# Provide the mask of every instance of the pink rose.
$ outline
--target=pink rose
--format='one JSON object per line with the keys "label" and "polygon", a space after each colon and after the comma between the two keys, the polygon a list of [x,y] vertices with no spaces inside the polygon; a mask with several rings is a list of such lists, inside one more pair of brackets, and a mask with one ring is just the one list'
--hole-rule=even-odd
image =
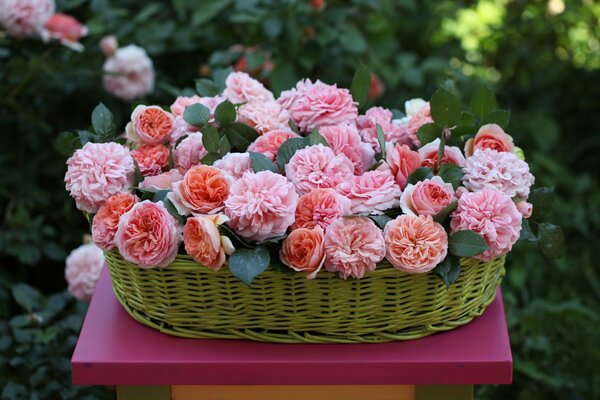
{"label": "pink rose", "polygon": [[201,131],[190,134],[177,145],[173,152],[173,158],[176,169],[182,174],[184,174],[192,167],[199,164],[201,159],[208,153],[203,144]]}
{"label": "pink rose", "polygon": [[83,301],[89,302],[91,298],[102,270],[107,264],[102,250],[92,243],[83,245],[72,251],[66,259],[65,278],[68,283],[68,291],[76,298]]}
{"label": "pink rose", "polygon": [[498,124],[488,124],[481,127],[473,139],[469,139],[465,145],[465,153],[469,158],[475,150],[491,149],[500,152],[513,152],[514,148],[515,148],[512,137],[506,133],[504,131]]}
{"label": "pink rose", "polygon": [[530,203],[526,201],[519,201],[515,204],[518,210],[521,214],[523,218],[530,218],[532,214],[533,209],[533,205]]}
{"label": "pink rose", "polygon": [[176,144],[180,138],[190,135],[193,133],[199,132],[199,128],[189,124],[184,120],[182,116],[175,116],[173,123],[173,127],[170,136],[170,143],[172,146]]}
{"label": "pink rose", "polygon": [[175,218],[165,208],[162,201],[156,203],[146,200],[135,204],[127,213],[125,213],[120,219],[115,237],[115,242],[120,253],[126,260],[142,268],[164,268],[173,262],[177,253],[182,234],[181,227]]}
{"label": "pink rose", "polygon": [[509,196],[495,190],[484,188],[476,192],[462,194],[459,200],[457,210],[453,213],[450,225],[452,231],[471,230],[476,232],[483,236],[489,248],[484,252],[475,258],[485,262],[489,261],[501,255],[508,253],[520,235],[522,216]]}
{"label": "pink rose", "polygon": [[372,107],[363,115],[358,117],[356,121],[356,125],[363,140],[371,146],[375,152],[381,152],[377,133],[376,126],[380,125],[384,134],[385,141],[388,142],[403,144],[410,144],[411,140],[408,136],[408,132],[404,126],[392,123],[393,114],[390,110],[380,107]]}
{"label": "pink rose", "polygon": [[102,38],[100,43],[100,47],[103,53],[106,57],[110,57],[113,56],[118,48],[118,41],[115,35],[107,35]]}
{"label": "pink rose", "polygon": [[45,28],[42,32],[42,38],[46,41],[53,39],[59,40],[62,44],[72,49],[79,51],[83,50],[83,46],[78,42],[82,37],[86,36],[88,31],[86,27],[71,16],[61,13],[55,13],[45,22]]}
{"label": "pink rose", "polygon": [[408,129],[408,134],[414,145],[420,146],[420,142],[416,134],[421,127],[426,124],[433,122],[430,112],[430,104],[427,102],[421,106],[417,112],[410,116],[406,126],[407,131]]}
{"label": "pink rose", "polygon": [[138,105],[134,110],[131,116],[131,121],[126,128],[127,138],[134,142],[140,142],[148,144],[161,144],[170,140],[170,135],[173,129],[174,117],[169,113],[157,106],[150,106]]}
{"label": "pink rose", "polygon": [[125,147],[116,143],[93,143],[89,142],[74,153],[67,161],[67,171],[64,179],[67,189],[75,200],[78,208],[89,213],[94,213],[108,198],[114,194],[129,190],[133,183],[134,167],[133,159]]}
{"label": "pink rose", "polygon": [[10,36],[18,38],[38,36],[42,31],[45,23],[51,17],[55,10],[54,0],[2,0],[0,3],[0,24]]}
{"label": "pink rose", "polygon": [[219,169],[212,166],[204,165],[198,165],[189,169],[185,174],[183,180],[173,183],[172,186],[173,191],[168,193],[167,197],[173,204],[180,215],[188,215],[192,213],[199,214],[213,214],[218,213],[223,210],[225,200],[228,196],[232,179]]}
{"label": "pink rose", "polygon": [[443,227],[438,223],[434,222],[431,216],[419,215],[420,216],[402,215],[386,224],[384,231],[386,250],[386,258],[396,269],[410,274],[425,273],[436,267],[447,256],[448,237]]}
{"label": "pink rose", "polygon": [[318,131],[325,139],[336,155],[343,154],[354,163],[354,173],[359,176],[374,163],[374,151],[369,144],[362,142],[359,134],[354,125],[337,125],[323,127]]}
{"label": "pink rose", "polygon": [[272,130],[258,137],[254,142],[249,145],[247,150],[250,152],[255,152],[263,154],[272,161],[276,163],[277,153],[280,147],[286,140],[299,136],[287,128],[285,129],[280,129]]}
{"label": "pink rose", "polygon": [[487,187],[504,193],[510,197],[517,197],[521,199],[527,199],[530,192],[530,188],[535,181],[534,176],[529,172],[529,168],[527,163],[519,159],[514,153],[499,152],[490,149],[476,150],[474,154],[466,160],[463,170],[464,174],[463,179],[464,186],[471,191],[477,191]]}
{"label": "pink rose", "polygon": [[300,228],[293,230],[283,242],[280,251],[280,259],[286,265],[296,271],[307,273],[307,279],[314,279],[322,267],[325,260],[325,255],[323,243],[324,241],[324,234],[322,229],[318,225],[314,229]]}
{"label": "pink rose", "polygon": [[438,176],[434,176],[433,178],[418,182],[414,185],[410,184],[405,188],[400,200],[400,206],[403,212],[408,215],[427,215],[434,216],[443,209],[456,200],[452,184],[446,183]]}
{"label": "pink rose", "polygon": [[273,94],[265,88],[263,84],[252,78],[246,72],[231,72],[225,80],[226,87],[222,94],[231,102],[235,104],[260,101],[270,101],[274,100]]}
{"label": "pink rose", "polygon": [[166,172],[158,175],[150,176],[146,176],[142,182],[140,183],[140,187],[146,189],[163,190],[167,190],[171,189],[173,183],[183,180],[183,175],[176,170],[177,169],[173,169]]}
{"label": "pink rose", "polygon": [[226,255],[231,255],[235,249],[227,236],[221,236],[217,226],[226,221],[226,217],[222,215],[197,215],[187,219],[183,233],[185,248],[186,252],[198,263],[207,267],[213,270],[219,270],[225,262]]}
{"label": "pink rose", "polygon": [[249,171],[253,171],[252,165],[250,160],[249,153],[245,152],[246,153],[228,153],[219,160],[215,161],[213,164],[213,166],[219,169],[227,174],[234,180],[241,178],[245,172]]}
{"label": "pink rose", "polygon": [[182,116],[186,108],[191,105],[196,104],[201,104],[205,106],[209,109],[210,113],[210,118],[214,118],[214,112],[217,106],[224,101],[226,101],[224,97],[218,95],[213,97],[201,97],[197,95],[190,96],[192,97],[181,96],[177,97],[174,103],[170,107],[171,113],[176,117]]}
{"label": "pink rose", "polygon": [[162,144],[154,145],[142,144],[144,145],[139,146],[130,153],[138,165],[140,171],[144,176],[160,174],[168,165],[169,161],[169,148]]}
{"label": "pink rose", "polygon": [[413,151],[406,145],[405,145],[386,143],[386,163],[388,164],[397,184],[403,190],[406,186],[408,177],[418,168],[420,167],[420,158],[419,153]]}
{"label": "pink rose", "polygon": [[282,107],[288,110],[302,97],[304,92],[314,85],[309,79],[304,79],[297,82],[296,86],[290,90],[282,91],[277,101]]}
{"label": "pink rose", "polygon": [[326,258],[325,263],[326,269],[331,272],[338,272],[343,279],[350,277],[357,279],[362,278],[366,272],[374,271],[378,262],[384,258],[386,250],[383,235],[380,229],[367,217],[339,218],[330,225],[326,233],[324,242]]}
{"label": "pink rose", "polygon": [[238,110],[238,120],[252,127],[261,135],[273,130],[277,130],[288,129],[289,114],[287,110],[281,107],[278,103],[274,101],[259,102],[257,101],[242,105]]}
{"label": "pink rose", "polygon": [[310,192],[303,195],[299,199],[295,214],[295,221],[292,229],[301,228],[313,228],[317,226],[321,228],[325,231],[332,222],[350,213],[350,200],[337,192],[333,189],[325,188],[315,189]]}
{"label": "pink rose", "polygon": [[295,210],[298,202],[298,196],[294,189],[293,185],[282,176],[269,171],[262,171],[257,173],[247,172],[231,186],[230,194],[225,203],[225,211],[230,220],[227,224],[241,236],[249,240],[260,241],[283,235],[294,221]]}
{"label": "pink rose", "polygon": [[[421,162],[421,167],[427,167],[431,168],[435,171],[437,171],[439,167],[438,162],[438,152],[440,143],[440,139],[438,138],[418,149]],[[441,161],[441,164],[454,164],[460,167],[465,166],[465,158],[459,148],[454,146],[446,146],[444,148],[444,154]]]}
{"label": "pink rose", "polygon": [[354,165],[345,155],[335,155],[331,148],[319,144],[311,146],[298,150],[285,166],[285,171],[288,178],[294,185],[299,194],[305,194],[316,188],[335,188],[343,182],[352,180],[354,175]]}
{"label": "pink rose", "polygon": [[310,132],[312,129],[324,126],[353,123],[358,114],[356,103],[347,89],[341,89],[334,85],[328,85],[318,80],[315,84],[310,83],[302,85],[302,89],[289,108],[290,117],[302,132]]}
{"label": "pink rose", "polygon": [[124,192],[113,195],[101,206],[93,218],[91,230],[93,242],[103,250],[110,250],[115,247],[114,237],[117,230],[120,217],[131,209],[135,203],[139,202],[139,198],[132,194]]}
{"label": "pink rose", "polygon": [[154,88],[155,76],[154,68],[151,60],[143,48],[134,45],[130,45],[116,50],[113,56],[109,57],[103,65],[103,85],[106,91],[125,101],[129,101],[143,97],[152,92]]}
{"label": "pink rose", "polygon": [[392,208],[398,207],[401,194],[400,188],[396,183],[389,169],[369,171],[360,176],[355,176],[352,181],[340,185],[339,192],[351,200],[351,212],[355,214],[366,213],[380,214],[385,210]]}

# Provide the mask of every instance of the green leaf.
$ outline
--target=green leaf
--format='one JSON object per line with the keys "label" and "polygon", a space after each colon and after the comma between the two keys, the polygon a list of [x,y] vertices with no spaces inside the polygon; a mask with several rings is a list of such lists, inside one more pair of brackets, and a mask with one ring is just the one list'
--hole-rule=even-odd
{"label": "green leaf", "polygon": [[431,116],[435,123],[440,127],[452,127],[456,125],[460,117],[460,101],[455,95],[444,89],[440,88],[432,95],[430,100],[431,110]]}
{"label": "green leaf", "polygon": [[538,225],[538,234],[539,238],[538,245],[540,250],[546,257],[554,259],[560,258],[564,251],[564,238],[562,229],[558,226],[545,222]]}
{"label": "green leaf", "polygon": [[233,104],[230,101],[226,100],[221,103],[216,107],[215,112],[215,118],[217,122],[218,122],[220,126],[231,123],[235,122],[236,118],[236,110]]}
{"label": "green leaf", "polygon": [[254,278],[264,271],[269,266],[270,260],[270,255],[268,249],[263,246],[258,246],[253,249],[238,249],[229,257],[229,268],[232,274],[237,277],[248,286],[250,286]]}
{"label": "green leaf", "polygon": [[291,130],[295,132],[295,133],[300,135],[300,131],[299,129],[292,119],[289,119],[288,124]]}
{"label": "green leaf", "polygon": [[483,237],[474,231],[468,230],[464,230],[460,231],[454,232],[449,235],[448,246],[451,254],[460,257],[474,257],[484,252],[488,247]]}
{"label": "green leaf", "polygon": [[204,165],[213,165],[214,162],[218,160],[222,157],[220,153],[214,152],[209,152],[199,161]]}
{"label": "green leaf", "polygon": [[485,116],[495,110],[497,106],[495,94],[491,90],[485,86],[479,86],[474,93],[471,99],[470,104],[471,111],[481,120],[483,120]]}
{"label": "green leaf", "polygon": [[213,77],[215,82],[221,89],[222,91],[225,87],[225,81],[229,74],[233,72],[233,69],[230,65],[229,67],[223,68],[214,69],[213,72]]}
{"label": "green leaf", "polygon": [[17,400],[26,399],[30,398],[27,388],[22,384],[11,381],[4,386],[0,398],[4,400],[4,399],[11,400]]}
{"label": "green leaf", "polygon": [[433,177],[433,169],[428,167],[421,167],[416,169],[413,173],[411,173],[407,179],[407,183],[414,184],[418,182]]}
{"label": "green leaf", "polygon": [[350,52],[355,53],[362,53],[366,51],[367,47],[367,43],[362,33],[354,24],[349,24],[347,23],[343,25],[344,29],[340,32],[339,41],[342,47],[343,47]]}
{"label": "green leaf", "polygon": [[438,148],[437,155],[437,159],[438,165],[441,165],[443,157],[445,153],[446,139],[446,135],[444,134],[442,134]]}
{"label": "green leaf", "polygon": [[367,99],[369,88],[370,88],[371,78],[369,70],[363,65],[361,64],[355,73],[352,81],[351,88],[351,93],[353,98],[359,105],[363,105]]}
{"label": "green leaf", "polygon": [[312,132],[306,137],[310,146],[314,145],[321,144],[327,147],[329,147],[329,143],[327,141],[323,136],[319,134],[318,130],[316,128],[312,130]]}
{"label": "green leaf", "polygon": [[78,135],[72,132],[65,131],[60,133],[55,141],[55,149],[62,154],[66,156],[71,156],[75,150],[81,147],[81,143]]}
{"label": "green leaf", "polygon": [[519,240],[531,241],[533,242],[538,240],[537,236],[534,234],[532,230],[528,220],[526,219],[522,219],[522,223]]}
{"label": "green leaf", "polygon": [[218,153],[220,149],[220,141],[219,134],[217,130],[213,125],[207,124],[202,130],[202,141],[203,145],[208,152]]}
{"label": "green leaf", "polygon": [[434,221],[438,223],[443,224],[446,219],[452,212],[456,210],[459,201],[455,201],[450,204],[438,212],[433,218]]}
{"label": "green leaf", "polygon": [[232,0],[204,0],[200,2],[195,2],[193,8],[194,10],[191,21],[193,26],[196,26],[204,23],[210,20],[215,17],[229,5],[234,1]]}
{"label": "green leaf", "polygon": [[229,141],[236,149],[240,151],[245,152],[247,148],[258,136],[257,132],[249,126],[242,123],[234,122],[225,126],[225,134],[229,140]]}
{"label": "green leaf", "polygon": [[417,136],[419,139],[422,145],[429,143],[436,139],[441,137],[442,129],[434,123],[430,123],[422,125],[417,132]]}
{"label": "green leaf", "polygon": [[106,142],[111,140],[115,134],[116,130],[116,126],[114,120],[114,116],[110,111],[103,103],[99,103],[94,109],[92,113],[92,125],[97,136],[99,142]]}
{"label": "green leaf", "polygon": [[32,287],[28,285],[23,283],[19,283],[12,286],[12,294],[14,299],[22,308],[28,312],[31,312],[35,310],[40,308],[42,300],[42,295],[39,291]]}
{"label": "green leaf", "polygon": [[369,217],[380,229],[384,229],[386,224],[393,219],[383,213],[382,215],[368,215],[368,219]]}
{"label": "green leaf", "polygon": [[256,172],[267,170],[278,174],[278,169],[277,165],[264,155],[260,153],[254,152],[248,152],[250,156],[251,164],[252,162],[253,171]]}
{"label": "green leaf", "polygon": [[199,95],[205,97],[213,97],[220,94],[221,90],[220,86],[212,80],[202,78],[204,79],[196,79],[195,84],[196,90]]}
{"label": "green leaf", "polygon": [[181,225],[185,225],[187,218],[188,217],[180,215],[175,207],[171,201],[167,198],[165,198],[163,202],[164,205],[167,210],[172,216],[178,220]]}
{"label": "green leaf", "polygon": [[231,146],[229,141],[226,136],[222,136],[219,143],[219,153],[222,155],[224,155],[231,151]]}
{"label": "green leaf", "polygon": [[268,38],[273,39],[280,35],[283,29],[283,24],[280,18],[271,17],[264,20],[262,25],[263,31]]}
{"label": "green leaf", "polygon": [[459,258],[449,255],[445,259],[432,270],[435,275],[440,278],[447,288],[458,279],[460,273],[461,267]]}
{"label": "green leaf", "polygon": [[156,191],[152,197],[151,201],[153,202],[164,201],[165,200],[168,193],[172,191],[173,190],[167,189],[163,190],[160,190]]}
{"label": "green leaf", "polygon": [[277,159],[277,163],[282,171],[284,170],[286,165],[296,152],[297,150],[302,149],[308,146],[310,144],[306,138],[292,138],[287,140],[282,144],[278,150]]}
{"label": "green leaf", "polygon": [[455,191],[459,187],[462,181],[464,174],[461,168],[454,164],[448,163],[446,164],[442,164],[439,170],[438,174],[442,179],[445,183],[451,183]]}
{"label": "green leaf", "polygon": [[376,130],[378,143],[380,147],[380,153],[379,151],[380,159],[386,160],[385,142],[385,135],[383,131],[383,130],[379,124],[376,124]]}
{"label": "green leaf", "polygon": [[533,205],[533,209],[531,219],[536,221],[540,221],[547,217],[554,207],[556,199],[554,187],[540,187],[532,190],[529,196],[528,201]]}
{"label": "green leaf", "polygon": [[187,106],[185,109],[183,115],[184,120],[191,125],[201,128],[208,122],[210,116],[210,112],[208,108],[201,104],[197,103]]}
{"label": "green leaf", "polygon": [[508,127],[510,119],[510,110],[502,110],[498,109],[493,111],[487,115],[482,119],[482,124],[489,124],[494,123],[500,126],[505,129]]}

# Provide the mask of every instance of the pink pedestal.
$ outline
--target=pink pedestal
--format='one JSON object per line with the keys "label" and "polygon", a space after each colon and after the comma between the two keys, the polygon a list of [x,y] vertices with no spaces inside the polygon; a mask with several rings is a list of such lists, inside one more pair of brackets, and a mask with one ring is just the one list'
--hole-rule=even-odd
{"label": "pink pedestal", "polygon": [[509,384],[512,378],[512,359],[501,293],[481,316],[465,326],[417,340],[376,344],[276,344],[237,340],[206,340],[177,338],[158,332],[139,323],[130,317],[120,305],[112,292],[109,274],[105,269],[102,274],[83,326],[72,360],[72,376],[74,384],[85,385],[405,385],[442,385]]}

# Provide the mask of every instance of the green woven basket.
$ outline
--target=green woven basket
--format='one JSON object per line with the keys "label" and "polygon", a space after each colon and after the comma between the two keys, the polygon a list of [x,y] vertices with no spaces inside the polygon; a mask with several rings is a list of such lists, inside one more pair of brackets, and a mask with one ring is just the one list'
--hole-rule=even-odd
{"label": "green woven basket", "polygon": [[399,272],[387,263],[379,264],[377,269],[359,280],[341,280],[332,273],[321,271],[314,280],[307,280],[302,273],[289,274],[268,270],[259,275],[249,289],[225,267],[216,272],[195,263],[189,256],[179,256],[165,269],[142,269],[124,260],[117,251],[106,252],[115,295],[130,315],[141,323],[172,335],[195,338],[247,339],[271,342],[291,343],[302,342],[320,343],[381,342],[419,338],[465,324],[481,314],[493,300],[504,273],[504,257],[485,263],[470,259],[462,260],[462,269],[458,280],[447,289],[432,273],[412,275]]}

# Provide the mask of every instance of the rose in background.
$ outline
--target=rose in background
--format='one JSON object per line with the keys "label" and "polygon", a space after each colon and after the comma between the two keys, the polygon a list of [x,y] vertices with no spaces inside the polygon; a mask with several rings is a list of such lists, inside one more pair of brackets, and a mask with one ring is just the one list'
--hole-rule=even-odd
{"label": "rose in background", "polygon": [[90,301],[102,270],[107,264],[102,250],[93,243],[86,243],[72,251],[66,259],[65,278],[68,284],[68,290],[77,299],[88,302]]}

